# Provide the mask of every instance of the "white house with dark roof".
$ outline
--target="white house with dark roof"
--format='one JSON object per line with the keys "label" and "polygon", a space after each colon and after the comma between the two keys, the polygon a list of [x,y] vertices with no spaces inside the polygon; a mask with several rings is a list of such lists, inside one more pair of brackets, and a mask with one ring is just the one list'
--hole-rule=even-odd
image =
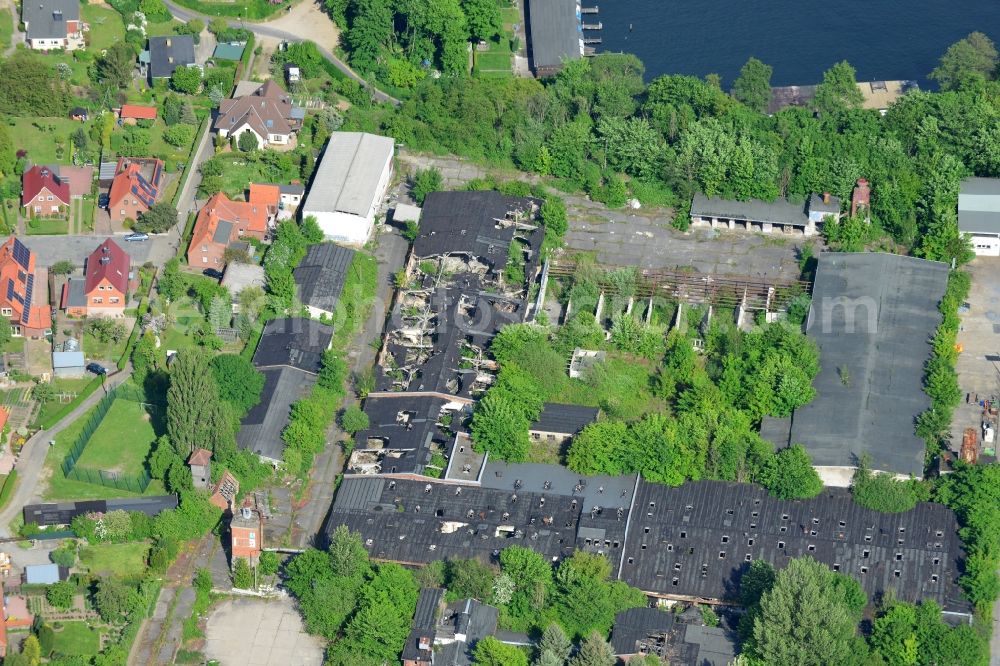
{"label": "white house with dark roof", "polygon": [[958,225],[961,232],[969,234],[974,252],[981,256],[1000,256],[1000,179],[972,177],[962,180],[958,203]]}
{"label": "white house with dark roof", "polygon": [[357,132],[333,132],[316,170],[311,187],[302,206],[302,216],[314,216],[327,239],[350,244],[363,245],[371,235],[374,228],[375,217],[392,175],[395,144],[392,138]]}
{"label": "white house with dark roof", "polygon": [[28,47],[35,50],[50,50],[57,49],[72,50],[84,48],[85,44],[78,0],[24,0],[22,7],[22,21],[25,27],[25,37]]}

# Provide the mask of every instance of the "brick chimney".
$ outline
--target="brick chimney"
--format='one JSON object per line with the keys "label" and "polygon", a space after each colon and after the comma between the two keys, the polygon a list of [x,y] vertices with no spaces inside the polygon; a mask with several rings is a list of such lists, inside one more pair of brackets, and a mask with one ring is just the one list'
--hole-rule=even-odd
{"label": "brick chimney", "polygon": [[825,204],[829,204],[830,202],[830,196],[831,196],[829,192],[823,192],[822,197],[823,203]]}
{"label": "brick chimney", "polygon": [[864,209],[864,213],[867,219],[870,215],[870,188],[867,180],[861,177],[857,182],[852,194],[851,209],[851,217],[857,215],[859,210]]}

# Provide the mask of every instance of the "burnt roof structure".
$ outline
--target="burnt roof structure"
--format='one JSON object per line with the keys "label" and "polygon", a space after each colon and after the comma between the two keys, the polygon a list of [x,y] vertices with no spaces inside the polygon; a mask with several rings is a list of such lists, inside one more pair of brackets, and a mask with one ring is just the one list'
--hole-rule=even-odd
{"label": "burnt roof structure", "polygon": [[[821,371],[814,380],[817,396],[811,403],[796,410],[791,419],[788,439],[777,439],[774,444],[803,443],[826,485],[847,486],[861,456],[868,453],[874,470],[922,478],[924,465],[925,443],[914,431],[914,420],[931,405],[922,388],[925,362],[932,353],[931,341],[942,318],[937,308],[946,288],[948,272],[947,264],[893,254],[873,253],[821,253],[819,258],[806,334],[819,346]],[[773,422],[766,427],[767,434],[777,438],[785,431]]]}
{"label": "burnt roof structure", "polygon": [[940,504],[922,503],[909,512],[893,514],[881,513],[856,505],[847,490],[828,489],[814,499],[789,501],[775,499],[757,485],[702,480],[675,487],[643,482],[637,492],[619,576],[621,580],[653,594],[694,599],[735,599],[739,578],[754,559],[763,559],[780,569],[792,558],[808,556],[860,582],[871,600],[891,589],[899,600],[911,602],[932,598],[947,612],[967,613],[971,607],[962,597],[957,582],[964,556],[953,511]]}
{"label": "burnt roof structure", "polygon": [[[401,658],[405,663],[424,663],[439,666],[469,666],[474,663],[473,648],[480,639],[496,634],[499,615],[498,609],[471,598],[464,599],[444,605],[444,589],[423,588],[420,592],[409,637],[404,645]],[[527,638],[519,635],[516,644],[528,643]]]}
{"label": "burnt roof structure", "polygon": [[253,365],[259,369],[283,366],[294,368],[312,374],[317,374],[321,368],[323,353],[329,348],[333,334],[333,328],[312,319],[300,317],[292,317],[271,320],[265,326],[253,358]]}
{"label": "burnt roof structure", "polygon": [[49,526],[69,524],[75,516],[94,512],[103,513],[116,510],[139,511],[151,517],[158,515],[161,511],[175,509],[179,503],[176,495],[166,495],[156,496],[100,500],[87,500],[53,503],[26,505],[23,508],[24,523],[34,523],[40,526]]}
{"label": "burnt roof structure", "polygon": [[[503,268],[507,263],[509,247],[518,230],[531,231],[538,229],[534,222],[539,202],[529,197],[513,197],[494,191],[450,191],[428,193],[422,209],[419,233],[413,244],[413,255],[420,258],[452,254],[460,254],[475,257],[488,262],[495,270]],[[539,233],[531,236],[531,249],[536,253],[540,246]]]}
{"label": "burnt roof structure", "polygon": [[569,435],[575,435],[585,427],[596,420],[600,412],[599,408],[555,403],[545,403],[537,421],[532,424],[528,430],[532,431],[554,433]]}
{"label": "burnt roof structure", "polygon": [[403,662],[416,661],[421,661],[430,663],[434,655],[433,650],[434,638],[438,615],[442,606],[445,591],[440,588],[422,588],[419,594],[411,627],[411,631],[404,645],[400,658]]}
{"label": "burnt roof structure", "polygon": [[855,504],[847,490],[828,489],[814,499],[789,501],[775,499],[757,485],[702,480],[674,487],[650,483],[634,477],[583,477],[559,466],[486,462],[478,478],[455,480],[345,476],[325,526],[327,535],[341,523],[358,532],[372,558],[416,565],[450,557],[476,558],[494,562],[501,549],[522,544],[556,562],[579,549],[607,555],[617,578],[652,595],[685,600],[735,600],[740,577],[754,559],[763,559],[780,569],[790,558],[808,556],[860,582],[871,600],[890,590],[902,601],[935,600],[947,614],[968,615],[972,610],[957,584],[964,556],[954,512],[940,504],[922,503],[911,511],[894,514],[878,513]]}
{"label": "burnt roof structure", "polygon": [[671,612],[653,608],[634,608],[616,614],[610,641],[616,656],[652,654],[675,666],[727,666],[736,655],[736,635],[724,628],[679,623]]}

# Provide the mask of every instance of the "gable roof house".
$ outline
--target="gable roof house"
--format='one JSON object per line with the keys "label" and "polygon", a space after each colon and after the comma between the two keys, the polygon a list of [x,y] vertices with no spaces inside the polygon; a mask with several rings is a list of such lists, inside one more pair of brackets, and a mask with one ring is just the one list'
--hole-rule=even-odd
{"label": "gable roof house", "polygon": [[393,172],[393,160],[395,144],[392,138],[357,132],[333,132],[314,173],[312,185],[302,207],[302,216],[314,216],[327,239],[354,245],[364,245],[374,229],[375,215],[384,197]]}
{"label": "gable roof house", "polygon": [[189,266],[221,267],[226,263],[224,258],[225,250],[243,237],[250,236],[262,241],[274,218],[270,206],[230,200],[222,191],[211,197],[202,208],[195,224],[187,254]]}
{"label": "gable roof house", "polygon": [[137,220],[140,215],[154,205],[161,198],[164,181],[164,163],[156,158],[134,158],[120,157],[115,168],[115,173],[109,190],[108,209],[112,222],[121,223],[128,219]]}
{"label": "gable roof house", "polygon": [[171,77],[177,68],[195,65],[195,52],[193,39],[192,35],[151,36],[148,41],[149,62],[148,69],[149,80]]}
{"label": "gable roof house", "polygon": [[14,335],[36,338],[43,337],[52,326],[51,313],[47,302],[46,287],[36,280],[35,267],[35,255],[17,238],[11,236],[0,248],[0,315],[9,319]]}
{"label": "gable roof house", "polygon": [[249,132],[256,138],[258,148],[263,148],[269,145],[287,145],[292,142],[294,133],[300,129],[304,114],[304,110],[293,105],[289,96],[274,81],[267,81],[250,94],[222,101],[213,127],[222,138],[233,137],[238,141],[242,133]]}
{"label": "gable roof house", "polygon": [[1000,256],[1000,179],[971,177],[961,181],[958,203],[958,225],[961,232],[969,234],[974,252],[981,256]]}
{"label": "gable roof house", "polygon": [[309,245],[306,255],[293,272],[298,298],[313,317],[333,316],[354,256],[354,250],[331,243]]}
{"label": "gable roof house", "polygon": [[332,342],[333,328],[311,319],[294,317],[270,320],[265,327],[253,358],[253,364],[264,375],[265,381],[260,401],[243,419],[237,437],[237,444],[240,448],[250,450],[267,462],[277,465],[282,461],[284,445],[281,435],[288,423],[291,405],[300,398],[308,395],[316,381],[316,377],[322,366],[323,355]]}
{"label": "gable roof house", "polygon": [[[820,371],[813,383],[817,398],[784,419],[768,418],[763,421],[760,434],[780,447],[802,442],[825,485],[847,487],[862,455],[869,454],[872,469],[904,478],[923,478],[926,443],[913,432],[916,418],[931,405],[921,386],[925,363],[933,351],[931,341],[942,318],[937,305],[947,286],[948,264],[892,254],[824,252],[819,257],[806,332],[820,349]],[[841,380],[846,369],[851,381]]]}
{"label": "gable roof house", "polygon": [[91,253],[85,264],[85,283],[84,290],[87,301],[87,316],[101,315],[123,317],[126,304],[131,266],[129,255],[109,237]]}
{"label": "gable roof house", "polygon": [[70,188],[68,182],[60,178],[50,167],[35,165],[22,174],[22,206],[28,216],[46,216],[54,214],[59,215],[62,211],[62,207],[70,205],[71,197]]}
{"label": "gable roof house", "polygon": [[76,0],[25,0],[22,5],[22,21],[25,25],[26,42],[29,48],[36,50],[49,50],[56,49],[73,50],[85,47],[80,16],[80,3]]}

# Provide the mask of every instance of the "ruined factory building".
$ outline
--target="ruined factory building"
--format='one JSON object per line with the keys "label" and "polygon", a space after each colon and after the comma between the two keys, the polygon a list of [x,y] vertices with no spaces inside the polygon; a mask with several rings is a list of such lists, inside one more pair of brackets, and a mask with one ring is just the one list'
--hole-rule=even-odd
{"label": "ruined factory building", "polygon": [[871,600],[890,590],[903,601],[935,600],[950,615],[967,617],[971,610],[957,584],[964,555],[957,533],[955,513],[940,504],[921,503],[911,511],[895,514],[878,513],[855,504],[846,490],[833,488],[810,500],[786,501],[773,498],[760,486],[712,481],[689,482],[677,488],[648,482],[635,477],[583,477],[559,466],[532,464],[509,465],[486,462],[478,477],[467,482],[348,476],[343,481],[326,526],[327,535],[341,523],[358,532],[371,558],[418,565],[450,557],[495,561],[502,549],[512,545],[529,547],[555,562],[579,549],[608,556],[614,577],[657,597],[686,600],[735,600],[740,578],[754,560],[763,559],[781,569],[791,558],[808,556],[860,582]]}
{"label": "ruined factory building", "polygon": [[822,253],[819,258],[806,334],[819,345],[821,370],[814,382],[816,399],[796,411],[790,419],[764,419],[762,435],[779,446],[802,442],[825,485],[847,487],[863,453],[871,456],[872,469],[905,477],[923,477],[925,443],[915,434],[914,421],[931,403],[922,389],[924,366],[932,351],[931,340],[942,318],[937,308],[946,288],[948,265],[894,254],[868,253]]}

